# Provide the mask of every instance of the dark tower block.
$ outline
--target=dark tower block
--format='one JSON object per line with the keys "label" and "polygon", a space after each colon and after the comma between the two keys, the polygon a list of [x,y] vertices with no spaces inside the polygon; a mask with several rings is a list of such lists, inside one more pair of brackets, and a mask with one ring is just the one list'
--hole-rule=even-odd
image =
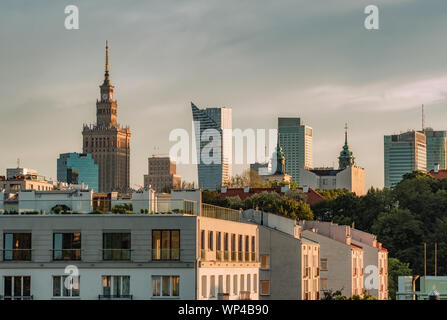
{"label": "dark tower block", "polygon": [[124,193],[129,191],[130,187],[130,127],[121,127],[117,122],[117,101],[113,100],[114,88],[110,81],[109,73],[108,52],[108,44],[106,40],[106,57],[104,81],[100,86],[100,99],[96,101],[97,120],[95,125],[84,125],[83,132],[83,153],[91,153],[93,158],[98,165],[99,169],[99,192],[109,192],[116,191]]}

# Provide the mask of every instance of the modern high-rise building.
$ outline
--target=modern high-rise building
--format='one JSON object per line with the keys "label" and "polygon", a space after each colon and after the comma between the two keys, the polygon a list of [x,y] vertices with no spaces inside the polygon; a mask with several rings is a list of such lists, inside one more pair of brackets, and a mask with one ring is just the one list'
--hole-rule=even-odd
{"label": "modern high-rise building", "polygon": [[430,128],[425,128],[424,133],[425,131],[427,150],[427,170],[434,170],[435,165],[439,164],[439,169],[443,170],[447,169],[447,156],[446,158],[447,150],[447,131],[436,131]]}
{"label": "modern high-rise building", "polygon": [[[210,108],[200,109],[192,103],[191,104],[195,131],[198,172],[198,178],[199,188],[214,190],[226,185],[230,182],[232,174],[232,168],[231,164],[232,158],[232,108]],[[214,141],[210,134],[212,130],[213,128],[220,138]]]}
{"label": "modern high-rise building", "polygon": [[67,153],[63,154],[60,154],[59,159],[57,159],[57,180],[60,182],[66,182],[70,184],[82,184],[88,185],[89,189],[95,191],[93,192],[98,192],[98,165],[94,161],[91,154],[81,153]]}
{"label": "modern high-rise building", "polygon": [[299,186],[300,184],[300,170],[304,168],[313,168],[312,151],[312,141],[313,131],[311,127],[303,124],[300,118],[291,118],[279,117],[278,121],[279,143],[284,153],[286,162],[286,171]]}
{"label": "modern high-rise building", "polygon": [[419,170],[426,171],[427,165],[426,136],[422,133],[414,131],[409,131],[401,134],[391,135],[384,136],[384,163],[385,183],[385,187],[392,188],[402,180],[403,175]]}
{"label": "modern high-rise building", "polygon": [[113,100],[114,86],[111,84],[109,76],[108,51],[108,46],[106,41],[106,51],[105,78],[103,83],[100,87],[100,99],[96,101],[97,117],[97,122],[93,125],[84,125],[83,132],[83,153],[91,153],[94,160],[98,165],[99,169],[99,192],[105,193],[114,191],[121,192],[128,192],[130,188],[130,127],[121,127],[117,122],[117,101]]}
{"label": "modern high-rise building", "polygon": [[155,155],[148,159],[148,174],[144,176],[144,186],[147,187],[150,185],[156,192],[160,193],[165,192],[169,193],[171,189],[179,189],[181,186],[181,177],[176,174],[176,163],[168,157],[160,157]]}

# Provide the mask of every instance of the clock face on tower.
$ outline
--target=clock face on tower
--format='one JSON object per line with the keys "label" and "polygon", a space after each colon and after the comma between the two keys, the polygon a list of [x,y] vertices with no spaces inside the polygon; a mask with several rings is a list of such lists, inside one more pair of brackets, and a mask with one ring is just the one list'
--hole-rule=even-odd
{"label": "clock face on tower", "polygon": [[103,100],[107,100],[108,98],[108,94],[106,93],[105,92],[102,96]]}

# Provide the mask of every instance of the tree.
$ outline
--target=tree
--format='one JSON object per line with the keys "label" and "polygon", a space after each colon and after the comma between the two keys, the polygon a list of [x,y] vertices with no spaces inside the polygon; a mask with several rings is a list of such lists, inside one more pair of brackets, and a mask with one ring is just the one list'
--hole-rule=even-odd
{"label": "tree", "polygon": [[398,276],[408,276],[412,275],[412,271],[409,267],[409,263],[402,263],[399,259],[395,258],[388,258],[388,280],[389,296],[392,300],[396,299],[396,294],[398,290]]}

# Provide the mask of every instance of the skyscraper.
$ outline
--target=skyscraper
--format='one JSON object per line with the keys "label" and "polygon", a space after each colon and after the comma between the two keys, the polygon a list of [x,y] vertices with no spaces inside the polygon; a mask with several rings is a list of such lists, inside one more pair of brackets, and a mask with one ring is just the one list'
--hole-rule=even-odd
{"label": "skyscraper", "polygon": [[291,175],[291,179],[301,186],[300,179],[300,169],[313,167],[312,152],[312,141],[313,131],[311,127],[303,124],[300,118],[279,117],[278,121],[279,143],[285,155],[286,168],[286,172]]}
{"label": "skyscraper", "polygon": [[57,180],[61,182],[66,182],[72,184],[79,184],[83,183],[88,185],[89,189],[93,190],[94,192],[98,192],[98,165],[94,161],[91,154],[79,153],[66,153],[64,154],[60,154],[59,159],[57,159]]}
{"label": "skyscraper", "polygon": [[113,191],[126,192],[130,189],[130,127],[121,127],[117,122],[117,101],[113,100],[114,86],[110,83],[108,57],[108,45],[106,41],[106,52],[105,75],[104,81],[100,88],[100,99],[96,101],[97,117],[97,121],[95,125],[84,125],[83,132],[83,152],[92,154],[93,158],[98,165],[99,169],[99,192],[109,192]]}
{"label": "skyscraper", "polygon": [[391,188],[393,187],[401,181],[404,174],[419,170],[426,171],[427,165],[426,136],[422,133],[413,131],[410,131],[400,134],[384,136],[384,164],[385,186]]}
{"label": "skyscraper", "polygon": [[[191,102],[194,124],[196,143],[196,147],[198,166],[198,180],[199,188],[214,190],[228,184],[231,180],[232,170],[231,164],[232,158],[232,108],[210,108],[200,109]],[[208,139],[209,129],[215,129],[220,138],[219,141],[211,141],[214,139]],[[207,161],[202,155],[208,156],[212,159],[216,159],[219,161]],[[213,149],[209,148],[212,143]]]}
{"label": "skyscraper", "polygon": [[447,150],[447,131],[435,131],[430,128],[425,128],[424,132],[425,132],[427,148],[427,170],[429,171],[433,169],[436,164],[439,164],[439,169],[443,170],[447,169],[447,156],[446,158]]}

